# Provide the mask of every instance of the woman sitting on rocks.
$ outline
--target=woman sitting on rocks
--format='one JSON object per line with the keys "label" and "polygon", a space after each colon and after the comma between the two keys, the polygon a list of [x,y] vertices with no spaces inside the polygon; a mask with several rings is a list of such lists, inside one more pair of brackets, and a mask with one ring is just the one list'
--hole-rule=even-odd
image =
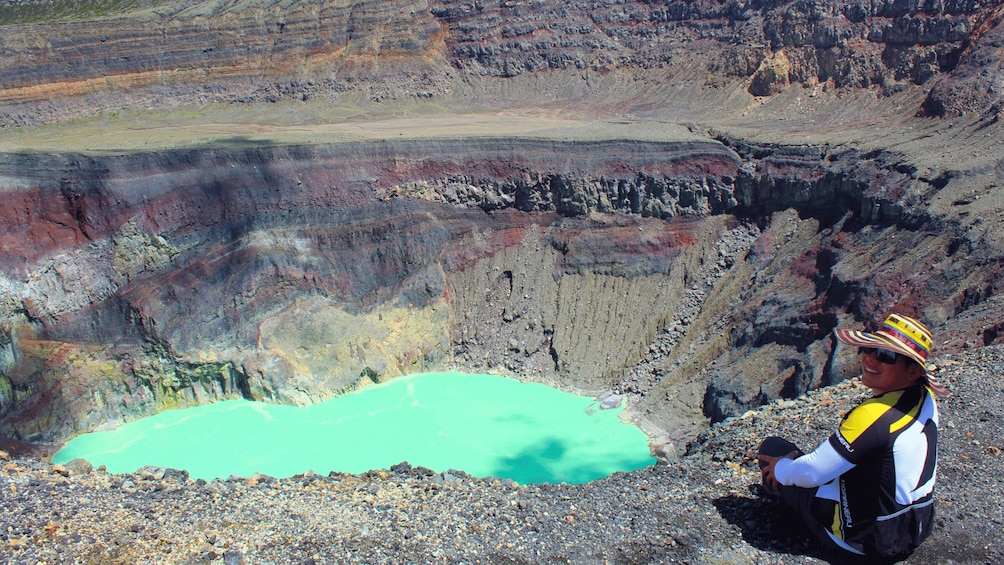
{"label": "woman sitting on rocks", "polygon": [[827,549],[859,555],[899,558],[910,554],[931,532],[934,512],[933,495],[936,473],[938,413],[934,392],[944,390],[927,376],[927,362],[932,346],[932,334],[923,324],[909,317],[892,314],[875,333],[843,329],[835,330],[838,341],[858,347],[862,366],[862,381],[875,395],[846,413],[836,432],[812,452],[805,454],[795,445],[779,437],[769,437],[761,443],[758,456],[765,492],[798,511],[810,531]]}

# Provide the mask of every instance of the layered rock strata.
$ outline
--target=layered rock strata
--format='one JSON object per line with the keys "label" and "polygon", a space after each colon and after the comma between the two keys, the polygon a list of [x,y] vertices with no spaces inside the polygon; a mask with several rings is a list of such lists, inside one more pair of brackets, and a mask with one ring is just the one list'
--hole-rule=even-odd
{"label": "layered rock strata", "polygon": [[[1000,77],[1004,70],[996,53],[1001,27],[1001,6],[992,0],[946,1],[737,2],[702,1],[681,3],[592,1],[564,3],[435,1],[290,3],[258,0],[225,5],[195,1],[141,3],[132,11],[96,3],[104,18],[87,18],[87,14],[47,9],[47,2],[21,2],[0,10],[5,25],[0,68],[0,126],[25,125],[103,111],[217,101],[231,103],[361,96],[374,101],[401,99],[449,99],[478,88],[478,78],[540,77],[558,92],[515,92],[552,101],[599,93],[604,76],[618,72],[644,84],[648,100],[668,74],[679,83],[699,82],[715,88],[735,79],[745,81],[750,95],[769,96],[796,85],[820,89],[877,87],[890,94],[913,85],[934,85],[922,109],[931,115],[996,114],[1001,108]],[[575,78],[565,85],[554,79],[555,73]]]}
{"label": "layered rock strata", "polygon": [[[400,374],[453,367],[500,372],[594,395],[608,389],[633,395],[631,416],[670,451],[683,445],[709,419],[721,419],[776,397],[796,395],[847,375],[828,335],[849,311],[866,318],[889,307],[932,308],[948,317],[977,310],[979,300],[959,298],[961,291],[996,295],[997,270],[966,279],[964,290],[950,271],[911,272],[914,261],[965,270],[960,236],[930,229],[935,222],[910,199],[938,189],[937,181],[920,181],[886,154],[832,153],[701,139],[677,142],[570,142],[481,138],[144,153],[109,156],[35,153],[5,156],[2,166],[4,295],[4,430],[10,437],[49,441],[167,408],[235,397],[302,405]],[[988,340],[973,328],[956,339]],[[917,284],[903,289],[892,281],[909,276]],[[875,265],[861,266],[863,251]]]}
{"label": "layered rock strata", "polygon": [[[620,292],[670,269],[674,258],[696,241],[694,223],[623,218],[592,220],[557,214],[582,194],[562,187],[576,183],[604,188],[618,207],[640,200],[635,178],[648,170],[643,163],[625,179],[604,180],[603,175],[622,175],[624,144],[602,143],[585,153],[580,145],[487,141],[478,146],[445,142],[431,157],[429,144],[373,144],[97,157],[22,155],[7,160],[4,177],[13,180],[5,192],[4,272],[28,275],[6,280],[7,342],[12,353],[4,372],[12,386],[6,403],[19,436],[71,433],[82,424],[73,417],[40,423],[36,412],[56,407],[86,420],[85,427],[171,406],[236,395],[292,403],[313,402],[370,380],[447,365],[452,354],[451,333],[463,349],[476,344],[485,325],[466,321],[486,314],[483,294],[513,294],[512,282],[526,285],[525,312],[510,307],[502,318],[530,323],[548,376],[570,373],[566,357],[590,332],[574,333],[576,309],[566,313],[567,296],[618,293],[605,301],[627,307]],[[629,144],[634,156],[649,152],[652,167],[685,169],[672,182],[686,187],[686,206],[722,208],[721,193],[707,189],[739,166],[736,155],[716,142],[678,146]],[[487,162],[495,169],[488,181],[496,186],[526,184],[526,210],[492,210],[389,195],[433,170],[437,175],[482,169]],[[629,351],[659,328],[655,318],[623,340]],[[83,363],[81,388],[69,387],[58,373]],[[519,280],[528,267],[488,265],[508,255],[518,264],[534,263],[527,281]],[[465,280],[485,271],[499,276],[484,288]],[[580,377],[592,389],[603,370]],[[679,206],[663,191],[667,216]],[[620,366],[632,355],[625,351],[606,367]],[[623,241],[637,247],[632,252],[618,249]],[[604,290],[613,281],[625,287]]]}

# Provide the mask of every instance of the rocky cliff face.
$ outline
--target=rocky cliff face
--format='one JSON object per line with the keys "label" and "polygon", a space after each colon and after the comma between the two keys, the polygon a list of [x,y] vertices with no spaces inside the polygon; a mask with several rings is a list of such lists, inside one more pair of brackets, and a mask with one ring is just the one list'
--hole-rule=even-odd
{"label": "rocky cliff face", "polygon": [[[913,309],[934,303],[948,318],[974,309],[959,297],[955,277],[943,272],[913,273],[912,261],[964,270],[968,260],[952,260],[959,244],[922,211],[889,200],[869,187],[877,176],[897,195],[936,190],[885,163],[886,155],[807,155],[804,150],[707,141],[680,142],[429,141],[133,154],[107,157],[29,154],[6,157],[1,177],[23,184],[3,191],[6,340],[5,428],[16,437],[53,439],[172,406],[237,396],[302,405],[404,373],[453,366],[500,372],[593,393],[611,389],[637,396],[636,417],[657,437],[682,443],[709,417],[722,418],[774,397],[791,396],[843,377],[828,334],[848,312],[867,318],[891,307]],[[966,283],[993,296],[998,273],[989,269]],[[889,281],[908,276],[918,284],[906,290]],[[860,269],[863,255],[884,267]],[[987,341],[971,329],[957,338]]]}
{"label": "rocky cliff face", "polygon": [[[5,273],[28,272],[22,280],[7,279],[8,342],[18,351],[7,367],[17,407],[31,420],[46,388],[62,395],[61,362],[47,369],[52,347],[65,347],[70,364],[86,359],[104,364],[101,374],[86,370],[84,389],[132,381],[139,392],[105,391],[100,397],[115,400],[101,419],[112,419],[167,403],[192,402],[227,394],[294,403],[312,402],[363,382],[446,365],[452,356],[451,334],[468,360],[495,353],[485,324],[468,321],[485,315],[484,297],[503,292],[502,310],[514,292],[513,283],[526,286],[521,312],[510,305],[502,318],[532,325],[511,349],[541,354],[540,372],[596,387],[604,372],[567,375],[587,359],[568,362],[568,350],[593,338],[572,332],[578,312],[564,312],[565,294],[621,293],[606,282],[650,278],[669,270],[675,257],[697,240],[693,222],[667,223],[652,219],[584,220],[574,202],[587,201],[577,184],[603,194],[609,211],[647,208],[650,166],[679,173],[659,189],[661,213],[669,217],[681,210],[724,208],[726,178],[740,165],[735,154],[717,142],[678,145],[599,142],[586,152],[581,144],[490,141],[478,144],[456,142],[340,145],[217,152],[175,152],[86,159],[65,156],[21,155],[4,162],[5,177],[30,185],[30,190],[5,190]],[[403,195],[419,185],[454,187],[482,195],[467,206]],[[626,361],[643,344],[632,338],[608,370]],[[630,330],[642,338],[658,330],[658,318]],[[624,171],[620,160],[628,149],[638,158],[635,171]],[[492,171],[459,184],[462,171]],[[580,278],[577,291],[555,283]],[[515,265],[487,266],[506,255]],[[604,299],[629,306],[621,295]],[[486,273],[499,279],[474,282]]]}
{"label": "rocky cliff face", "polygon": [[[12,137],[45,129],[13,127],[147,108],[212,107],[221,101],[246,116],[294,99],[307,117],[318,108],[415,108],[415,101],[461,110],[523,107],[577,117],[591,126],[523,137],[491,132],[328,142],[262,143],[231,137],[190,148],[106,151],[21,149],[0,153],[0,425],[9,438],[49,441],[172,406],[236,397],[302,405],[408,372],[454,367],[505,373],[589,394],[612,390],[631,397],[630,415],[670,452],[702,426],[779,397],[790,397],[852,375],[851,358],[830,338],[833,327],[873,320],[896,309],[928,320],[948,351],[1001,341],[1001,158],[993,154],[998,139],[1000,6],[974,2],[549,3],[369,2],[314,4],[164,2],[96,18],[6,24],[0,50],[0,122]],[[30,3],[4,7],[5,21],[28,20]],[[689,123],[683,135],[652,134],[679,122]]]}
{"label": "rocky cliff face", "polygon": [[745,80],[750,94],[768,97],[798,83],[811,88],[879,88],[890,94],[913,85],[933,85],[922,111],[937,115],[998,113],[1001,106],[999,40],[1002,10],[995,0],[771,1],[618,2],[592,1],[564,3],[433,1],[293,3],[257,0],[225,5],[191,0],[142,3],[126,14],[97,1],[94,12],[108,11],[111,17],[95,19],[56,3],[29,1],[6,6],[0,13],[5,23],[0,70],[0,126],[23,125],[130,107],[168,106],[215,101],[233,103],[338,97],[354,94],[378,101],[400,98],[441,99],[467,93],[471,78],[537,76],[550,83],[555,72],[575,77],[574,83],[540,91],[514,93],[551,101],[601,90],[604,75],[624,73],[652,88],[668,74],[680,82],[698,81],[714,87],[735,79]]}

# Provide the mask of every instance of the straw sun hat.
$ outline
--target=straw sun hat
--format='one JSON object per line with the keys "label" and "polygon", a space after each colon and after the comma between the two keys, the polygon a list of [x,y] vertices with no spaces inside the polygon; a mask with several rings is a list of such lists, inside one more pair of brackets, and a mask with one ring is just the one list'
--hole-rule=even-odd
{"label": "straw sun hat", "polygon": [[927,363],[931,350],[933,341],[931,331],[925,326],[913,318],[892,313],[883,323],[880,329],[873,333],[856,330],[840,329],[835,330],[835,334],[840,341],[853,346],[888,350],[905,356],[916,362],[922,369],[927,370]]}

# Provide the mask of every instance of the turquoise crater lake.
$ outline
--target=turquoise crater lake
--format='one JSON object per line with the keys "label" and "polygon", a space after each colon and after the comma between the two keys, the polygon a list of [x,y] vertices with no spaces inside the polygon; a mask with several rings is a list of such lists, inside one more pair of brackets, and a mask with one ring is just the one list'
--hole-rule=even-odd
{"label": "turquoise crater lake", "polygon": [[373,469],[386,469],[402,461],[439,472],[457,468],[477,477],[496,476],[526,484],[549,482],[583,483],[620,471],[634,470],[653,464],[646,436],[636,427],[619,421],[619,409],[600,410],[594,398],[572,395],[540,384],[520,382],[499,376],[450,372],[408,376],[303,408],[238,400],[164,412],[106,431],[85,434],[74,439],[52,457],[55,464],[81,457],[114,473],[132,472],[147,465],[187,470],[191,477],[209,480],[237,475],[248,477],[256,472],[282,479],[310,470],[322,474],[334,472],[361,473]]}

